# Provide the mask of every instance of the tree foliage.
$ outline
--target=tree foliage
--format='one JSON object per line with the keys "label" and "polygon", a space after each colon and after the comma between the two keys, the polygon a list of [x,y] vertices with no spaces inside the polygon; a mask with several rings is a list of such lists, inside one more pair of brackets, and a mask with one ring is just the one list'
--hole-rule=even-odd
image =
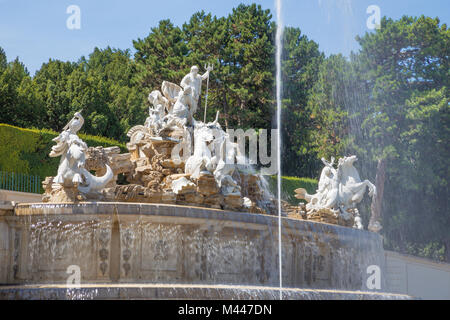
{"label": "tree foliage", "polygon": [[338,56],[328,57],[320,69],[318,80],[309,99],[314,126],[310,131],[310,145],[317,155],[330,157],[344,152],[358,155],[363,176],[377,181],[377,187],[382,198],[382,210],[387,246],[409,253],[427,255],[450,261],[450,216],[448,212],[448,201],[450,197],[448,185],[449,170],[448,165],[449,150],[446,146],[450,140],[449,131],[449,97],[448,93],[449,69],[449,29],[438,20],[425,17],[414,18],[406,16],[397,21],[383,17],[380,30],[357,38],[362,48],[348,60]]}

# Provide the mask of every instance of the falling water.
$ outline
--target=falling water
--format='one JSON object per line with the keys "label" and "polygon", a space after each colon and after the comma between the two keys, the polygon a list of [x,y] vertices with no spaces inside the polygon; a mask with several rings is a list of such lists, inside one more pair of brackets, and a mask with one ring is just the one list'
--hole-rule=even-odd
{"label": "falling water", "polygon": [[282,250],[281,223],[282,212],[281,199],[281,152],[281,107],[282,109],[281,100],[282,81],[281,72],[282,39],[283,34],[282,7],[282,0],[276,0],[277,21],[276,42],[276,89],[277,111],[277,118],[278,140],[277,142],[278,146],[277,160],[278,170],[277,184],[278,188],[278,225],[279,259],[279,276],[280,296],[280,300],[282,300],[282,290],[283,286],[282,275]]}

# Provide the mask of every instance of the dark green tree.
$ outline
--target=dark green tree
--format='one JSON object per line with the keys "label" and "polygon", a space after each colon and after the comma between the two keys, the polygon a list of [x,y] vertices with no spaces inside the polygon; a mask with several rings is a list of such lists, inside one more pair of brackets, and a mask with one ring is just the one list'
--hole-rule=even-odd
{"label": "dark green tree", "polygon": [[318,169],[317,153],[313,151],[308,143],[308,134],[312,128],[311,121],[311,112],[307,107],[308,99],[314,86],[318,79],[319,69],[324,58],[324,55],[319,50],[318,44],[313,41],[308,39],[298,28],[293,28],[287,27],[285,31],[283,44],[284,48],[282,59],[283,63],[283,100],[282,126],[283,148],[283,174],[294,176],[315,176]]}
{"label": "dark green tree", "polygon": [[360,52],[351,56],[349,60],[333,56],[327,59],[321,67],[318,81],[309,99],[314,127],[309,131],[311,147],[317,150],[317,155],[342,155],[343,152],[357,154],[360,159],[359,165],[363,176],[376,182],[378,193],[372,211],[383,216],[387,246],[405,252],[444,259],[444,245],[448,260],[450,248],[448,237],[449,217],[447,208],[449,195],[447,183],[449,175],[447,163],[448,155],[441,141],[448,141],[448,82],[449,32],[446,25],[441,25],[438,19],[404,17],[398,20],[382,18],[381,29],[358,38],[361,48]]}
{"label": "dark green tree", "polygon": [[7,65],[7,59],[5,51],[0,46],[0,73],[1,73],[6,69]]}
{"label": "dark green tree", "polygon": [[145,95],[134,85],[133,78],[135,67],[128,50],[123,51],[109,48],[102,50],[95,48],[93,53],[88,58],[83,57],[76,63],[63,62],[51,60],[39,70],[32,81],[37,88],[37,92],[47,111],[47,127],[59,131],[70,119],[75,111],[83,110],[86,122],[83,131],[90,134],[107,136],[122,141],[126,141],[126,133],[132,126],[144,122],[146,117]]}
{"label": "dark green tree", "polygon": [[221,79],[226,87],[224,98],[227,102],[229,108],[226,113],[227,122],[230,127],[247,128],[270,128],[270,124],[274,115],[274,57],[274,33],[275,27],[270,10],[263,10],[260,5],[254,4],[250,5],[241,5],[234,9],[227,19],[229,40],[224,48],[222,53],[224,78]]}
{"label": "dark green tree", "polygon": [[136,50],[135,56],[136,68],[136,72],[134,80],[139,87],[145,89],[148,93],[154,90],[159,90],[163,81],[167,81],[179,83],[189,67],[186,62],[186,57],[189,53],[183,32],[179,27],[174,26],[170,20],[164,20],[160,22],[158,27],[152,28],[150,33],[146,38],[133,41],[133,45]]}
{"label": "dark green tree", "polygon": [[27,127],[35,125],[42,125],[43,121],[44,111],[36,93],[36,89],[33,85],[28,72],[24,65],[20,62],[18,58],[8,63],[6,61],[6,56],[2,50],[0,54],[0,123],[6,123],[18,126]]}
{"label": "dark green tree", "polygon": [[36,86],[39,96],[46,109],[46,127],[55,130],[61,130],[70,118],[72,110],[70,109],[71,101],[69,95],[66,89],[68,81],[70,75],[76,67],[76,64],[71,62],[64,62],[56,60],[49,60],[49,63],[44,63],[34,76],[33,81]]}

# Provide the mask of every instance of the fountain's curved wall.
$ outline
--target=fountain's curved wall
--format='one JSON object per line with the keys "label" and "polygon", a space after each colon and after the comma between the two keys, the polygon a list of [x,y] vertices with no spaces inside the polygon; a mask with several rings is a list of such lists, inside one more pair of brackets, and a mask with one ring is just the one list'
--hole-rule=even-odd
{"label": "fountain's curved wall", "polygon": [[[5,217],[8,227],[9,247],[6,265],[7,272],[3,283],[14,284],[66,283],[68,277],[67,268],[72,265],[80,266],[82,283],[134,283],[203,284],[278,286],[278,221],[277,217],[180,206],[113,203],[82,203],[78,204],[23,204],[15,208],[14,215]],[[383,270],[384,262],[381,236],[373,233],[335,226],[284,218],[283,223],[283,283],[285,287],[300,288],[355,290],[366,290],[367,266],[377,265]]]}

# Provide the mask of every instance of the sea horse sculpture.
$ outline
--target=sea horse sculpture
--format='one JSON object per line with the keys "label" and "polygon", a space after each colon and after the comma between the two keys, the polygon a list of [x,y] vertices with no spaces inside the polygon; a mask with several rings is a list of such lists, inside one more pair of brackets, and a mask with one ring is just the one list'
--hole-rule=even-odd
{"label": "sea horse sculpture", "polygon": [[82,127],[84,123],[84,119],[81,114],[81,112],[77,112],[72,119],[66,126],[61,134],[53,140],[56,144],[52,149],[49,157],[61,157],[57,175],[52,182],[66,188],[76,187],[81,192],[85,194],[98,191],[104,188],[114,177],[113,170],[106,164],[107,173],[102,177],[93,176],[90,172],[85,169],[86,153],[88,147],[84,141],[78,137],[77,133]]}
{"label": "sea horse sculpture", "polygon": [[[322,210],[327,210],[335,215],[347,220],[352,218],[352,211],[355,211],[357,205],[362,201],[367,189],[369,190],[369,194],[373,202],[376,197],[376,186],[367,180],[362,181],[358,172],[353,164],[358,160],[356,156],[340,158],[338,164],[337,170],[334,166],[335,159],[333,157],[330,163],[323,159],[321,160],[325,165],[320,178],[319,187],[316,194],[312,195],[308,194],[305,189],[302,188],[295,190],[296,198],[308,201],[306,208],[308,214]],[[361,230],[360,218],[357,214],[357,227]]]}

